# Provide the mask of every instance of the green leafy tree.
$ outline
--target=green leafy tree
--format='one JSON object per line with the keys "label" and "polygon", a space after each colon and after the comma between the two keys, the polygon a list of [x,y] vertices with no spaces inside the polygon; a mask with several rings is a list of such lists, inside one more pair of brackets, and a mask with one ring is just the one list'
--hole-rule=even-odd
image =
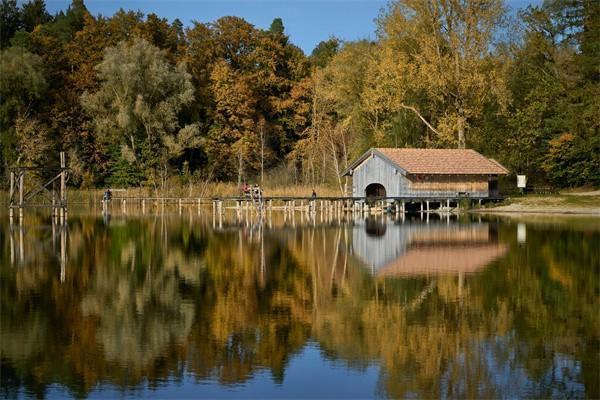
{"label": "green leafy tree", "polygon": [[22,23],[20,10],[18,8],[16,0],[2,0],[0,3],[0,48],[6,47],[10,42],[10,40],[21,27]]}
{"label": "green leafy tree", "polygon": [[31,32],[38,26],[46,23],[52,20],[52,18],[46,9],[45,0],[30,0],[22,5],[21,14],[21,18],[23,27],[27,32]]}
{"label": "green leafy tree", "polygon": [[[17,120],[21,121],[21,128],[28,124],[28,120],[34,113],[47,88],[47,84],[42,59],[38,56],[18,47],[11,47],[0,52],[0,141],[3,153],[3,160],[6,165],[14,162],[21,156],[37,158],[43,153],[45,148],[28,148],[32,153],[24,154],[23,140],[19,140],[15,128]],[[35,135],[35,131],[26,128],[27,134],[20,137]]]}
{"label": "green leafy tree", "polygon": [[281,18],[274,18],[272,22],[269,29],[270,32],[275,34],[282,35],[284,34],[284,26],[283,22]]}
{"label": "green leafy tree", "polygon": [[335,54],[340,50],[341,44],[340,40],[334,37],[332,37],[327,40],[319,42],[315,48],[313,49],[310,58],[312,66],[313,65],[321,68],[326,66]]}
{"label": "green leafy tree", "polygon": [[182,147],[194,147],[196,138],[196,130],[194,126],[180,127],[178,115],[182,109],[193,101],[193,89],[189,74],[181,67],[177,68],[168,63],[165,53],[143,39],[135,39],[107,49],[103,60],[96,68],[101,83],[99,89],[93,93],[85,93],[82,98],[82,104],[93,120],[95,130],[103,141],[122,144],[122,156],[128,160],[139,164],[150,184],[157,188],[159,184],[164,187],[169,160],[179,155]]}

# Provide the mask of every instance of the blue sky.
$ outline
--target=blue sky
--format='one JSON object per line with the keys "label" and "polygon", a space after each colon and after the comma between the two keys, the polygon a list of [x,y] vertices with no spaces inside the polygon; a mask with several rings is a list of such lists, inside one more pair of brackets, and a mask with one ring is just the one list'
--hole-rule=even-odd
{"label": "blue sky", "polygon": [[[375,20],[381,9],[388,5],[388,0],[119,0],[87,0],[85,3],[92,14],[110,16],[120,8],[131,10],[139,10],[147,14],[152,12],[171,21],[178,17],[187,27],[194,20],[202,22],[211,22],[223,16],[232,15],[242,17],[259,28],[268,28],[272,20],[277,17],[282,18],[288,35],[293,43],[299,46],[309,55],[315,45],[331,36],[335,36],[345,40],[371,39],[375,37]],[[70,0],[46,0],[48,10],[53,13],[68,7]],[[540,4],[542,0],[507,0],[506,4],[513,10],[532,4]]]}

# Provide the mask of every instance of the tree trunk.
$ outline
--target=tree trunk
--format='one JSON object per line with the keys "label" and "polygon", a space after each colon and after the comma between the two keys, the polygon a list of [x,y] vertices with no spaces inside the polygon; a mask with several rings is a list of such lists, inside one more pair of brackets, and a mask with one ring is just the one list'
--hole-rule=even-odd
{"label": "tree trunk", "polygon": [[264,175],[264,128],[263,124],[261,124],[260,129],[261,149],[261,171],[260,186],[263,187]]}
{"label": "tree trunk", "polygon": [[242,149],[238,150],[238,188],[241,188],[242,184],[243,164],[243,159],[241,150]]}
{"label": "tree trunk", "polygon": [[134,136],[132,135],[130,135],[131,148],[133,156],[134,156],[134,161],[137,162],[137,159],[136,150]]}
{"label": "tree trunk", "polygon": [[458,119],[457,129],[458,133],[458,148],[463,150],[466,146],[465,129],[465,120],[464,118],[461,114]]}

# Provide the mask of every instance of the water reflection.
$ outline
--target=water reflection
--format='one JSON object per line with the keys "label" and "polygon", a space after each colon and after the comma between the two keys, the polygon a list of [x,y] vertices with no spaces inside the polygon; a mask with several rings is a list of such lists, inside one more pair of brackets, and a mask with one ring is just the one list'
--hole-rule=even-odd
{"label": "water reflection", "polygon": [[383,217],[369,217],[356,223],[352,230],[353,246],[354,254],[371,269],[372,273],[381,276],[397,276],[449,275],[478,272],[506,253],[508,249],[507,245],[498,241],[498,223],[478,222],[448,224],[444,221],[435,221],[430,223],[416,222],[409,223],[388,221]]}
{"label": "water reflection", "polygon": [[518,239],[518,225],[509,221],[477,220],[461,217],[423,220],[295,215],[250,216],[226,214],[213,222],[212,214],[191,210],[170,214],[148,212],[142,215],[115,213],[108,219],[94,212],[72,212],[67,229],[56,231],[47,217],[28,215],[23,228],[10,227],[2,218],[0,233],[0,279],[1,290],[0,361],[3,396],[25,393],[38,396],[53,393],[56,383],[76,396],[87,396],[97,391],[156,390],[168,398],[181,386],[194,387],[193,396],[233,394],[237,397],[286,394],[298,397],[331,395],[332,376],[351,393],[392,397],[548,397],[553,396],[598,397],[598,355],[599,229],[590,223],[563,227],[527,224],[527,242]]}

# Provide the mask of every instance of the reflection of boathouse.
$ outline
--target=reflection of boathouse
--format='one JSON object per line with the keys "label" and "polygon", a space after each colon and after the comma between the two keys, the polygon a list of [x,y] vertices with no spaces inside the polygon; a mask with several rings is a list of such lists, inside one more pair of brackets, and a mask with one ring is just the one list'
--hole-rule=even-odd
{"label": "reflection of boathouse", "polygon": [[485,268],[488,264],[506,253],[507,246],[498,242],[495,226],[485,223],[455,224],[438,223],[424,224],[407,224],[387,223],[373,218],[369,218],[353,227],[353,253],[377,275],[390,276],[442,275],[460,273],[473,273]]}

